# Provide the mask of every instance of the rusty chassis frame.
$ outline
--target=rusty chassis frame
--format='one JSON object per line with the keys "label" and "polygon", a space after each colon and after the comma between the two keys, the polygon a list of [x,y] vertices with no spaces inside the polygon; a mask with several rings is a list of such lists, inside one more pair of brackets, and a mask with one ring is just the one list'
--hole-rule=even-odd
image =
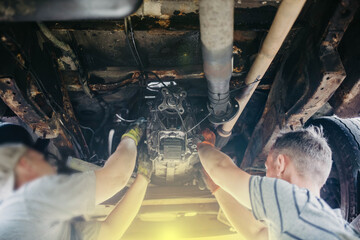
{"label": "rusty chassis frame", "polygon": [[61,102],[57,102],[52,95],[44,87],[39,76],[30,65],[28,61],[29,57],[21,50],[18,44],[5,34],[0,35],[0,48],[2,47],[3,52],[8,55],[8,59],[13,62],[14,69],[10,71],[7,69],[1,69],[0,74],[0,96],[5,104],[26,124],[34,131],[38,137],[43,138],[52,139],[64,156],[73,155],[86,159],[90,154],[87,145],[75,116],[64,82],[60,74],[54,74],[50,77],[52,81],[60,80],[59,88],[55,88],[61,96]]}
{"label": "rusty chassis frame", "polygon": [[[270,92],[262,117],[256,126],[249,143],[241,165],[242,169],[264,169],[264,164],[266,156],[280,131],[287,129],[295,129],[300,127],[330,99],[346,77],[346,73],[339,54],[337,48],[345,32],[352,21],[359,6],[358,0],[341,0],[335,8],[334,14],[330,18],[326,25],[325,31],[314,27],[308,29],[309,33],[305,38],[298,40],[307,43],[312,41],[315,44],[291,50],[284,59],[278,71]],[[303,89],[301,97],[297,95],[298,91],[292,91],[297,88]],[[324,33],[319,36],[314,36],[314,32]],[[322,39],[320,44],[316,44],[316,39]],[[291,70],[291,66],[299,66],[299,68]],[[313,13],[313,17],[315,9],[312,9]]]}

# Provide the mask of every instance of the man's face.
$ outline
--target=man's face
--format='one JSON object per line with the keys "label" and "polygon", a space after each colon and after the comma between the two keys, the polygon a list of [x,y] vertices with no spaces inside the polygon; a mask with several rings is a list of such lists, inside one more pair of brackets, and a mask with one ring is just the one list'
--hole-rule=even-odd
{"label": "man's face", "polygon": [[56,174],[56,168],[55,168],[48,163],[45,159],[43,154],[37,151],[30,149],[29,149],[25,155],[24,158],[26,159],[29,166],[29,171],[31,171],[35,178],[36,177],[41,177],[43,176]]}

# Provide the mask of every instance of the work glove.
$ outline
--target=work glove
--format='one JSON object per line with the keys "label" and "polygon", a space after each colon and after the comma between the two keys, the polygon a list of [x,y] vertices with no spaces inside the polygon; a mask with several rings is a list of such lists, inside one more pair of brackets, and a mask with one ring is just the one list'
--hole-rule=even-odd
{"label": "work glove", "polygon": [[138,161],[137,174],[140,174],[144,176],[146,180],[150,183],[152,174],[153,172],[153,162],[147,158],[144,158]]}
{"label": "work glove", "polygon": [[206,128],[206,129],[202,131],[202,141],[197,144],[198,149],[200,145],[203,144],[207,144],[213,147],[215,147],[216,137],[215,133],[213,133],[210,129]]}
{"label": "work glove", "polygon": [[204,168],[201,168],[200,171],[200,173],[205,183],[208,190],[213,194],[221,188],[213,181]]}
{"label": "work glove", "polygon": [[146,122],[145,118],[141,117],[138,120],[131,124],[124,134],[122,135],[121,139],[125,138],[123,137],[128,137],[134,140],[137,146],[140,141],[145,131],[146,126]]}

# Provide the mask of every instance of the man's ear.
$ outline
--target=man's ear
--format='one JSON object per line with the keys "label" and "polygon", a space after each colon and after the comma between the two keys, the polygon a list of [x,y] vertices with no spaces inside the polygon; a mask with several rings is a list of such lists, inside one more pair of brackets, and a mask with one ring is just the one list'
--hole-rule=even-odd
{"label": "man's ear", "polygon": [[285,171],[287,164],[287,160],[286,156],[282,154],[278,154],[278,155],[276,159],[276,173],[279,178]]}

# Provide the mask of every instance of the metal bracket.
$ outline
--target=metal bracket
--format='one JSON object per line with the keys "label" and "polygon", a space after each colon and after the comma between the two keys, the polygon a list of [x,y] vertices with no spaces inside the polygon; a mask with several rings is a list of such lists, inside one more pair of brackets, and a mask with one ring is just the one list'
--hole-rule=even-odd
{"label": "metal bracket", "polygon": [[[220,116],[215,116],[217,115],[211,114],[209,117],[209,121],[214,124],[223,124],[227,122],[232,120],[236,115],[240,108],[238,103],[234,98],[230,98],[229,105],[227,113],[224,114]],[[211,113],[212,111],[212,110],[208,104],[208,108]]]}

